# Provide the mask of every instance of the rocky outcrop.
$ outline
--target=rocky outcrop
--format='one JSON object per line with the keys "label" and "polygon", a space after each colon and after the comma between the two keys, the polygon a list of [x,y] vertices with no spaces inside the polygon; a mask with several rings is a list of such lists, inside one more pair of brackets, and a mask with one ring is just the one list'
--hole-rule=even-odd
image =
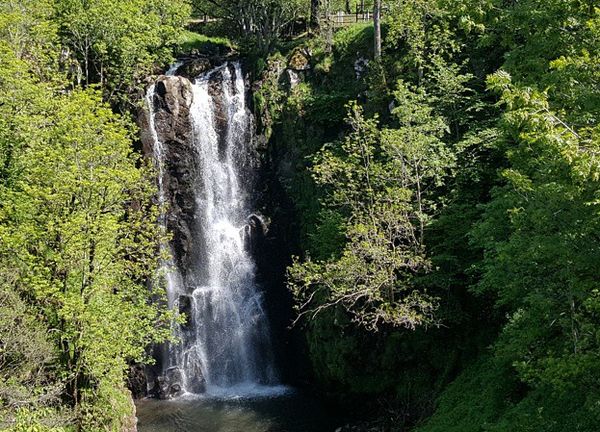
{"label": "rocky outcrop", "polygon": [[311,67],[311,53],[309,49],[305,47],[297,47],[292,53],[289,58],[288,63],[288,68],[297,72],[308,71]]}
{"label": "rocky outcrop", "polygon": [[134,399],[140,399],[146,396],[147,390],[147,379],[145,371],[145,366],[140,364],[135,364],[130,366],[128,373],[127,382],[127,386],[131,393]]}
{"label": "rocky outcrop", "polygon": [[187,78],[192,80],[204,73],[209,71],[215,67],[223,62],[223,60],[219,58],[201,57],[191,59],[187,59],[176,71],[177,75]]}
{"label": "rocky outcrop", "polygon": [[[186,78],[179,76],[160,76],[155,83],[154,102],[154,119],[156,132],[166,154],[164,158],[166,162],[165,172],[169,174],[164,176],[166,198],[169,203],[167,226],[169,232],[173,233],[172,244],[179,267],[183,269],[190,268],[194,255],[192,238],[194,227],[193,217],[196,205],[191,180],[197,167],[195,162],[192,123],[190,116],[190,109],[193,99],[192,83]],[[141,117],[142,140],[145,154],[152,155],[154,145],[149,126],[149,114],[146,110]]]}
{"label": "rocky outcrop", "polygon": [[157,377],[156,383],[154,388],[156,392],[153,396],[163,399],[168,399],[179,396],[183,393],[182,383],[183,381],[183,375],[181,370],[176,367],[168,368],[163,375]]}

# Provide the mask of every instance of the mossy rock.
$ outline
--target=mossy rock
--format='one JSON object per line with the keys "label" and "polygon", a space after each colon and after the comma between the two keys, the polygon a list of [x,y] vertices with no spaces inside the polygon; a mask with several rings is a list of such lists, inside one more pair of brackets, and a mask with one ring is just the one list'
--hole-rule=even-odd
{"label": "mossy rock", "polygon": [[311,68],[310,60],[311,56],[307,49],[303,48],[296,48],[292,53],[289,59],[288,64],[288,68],[297,71],[305,71]]}

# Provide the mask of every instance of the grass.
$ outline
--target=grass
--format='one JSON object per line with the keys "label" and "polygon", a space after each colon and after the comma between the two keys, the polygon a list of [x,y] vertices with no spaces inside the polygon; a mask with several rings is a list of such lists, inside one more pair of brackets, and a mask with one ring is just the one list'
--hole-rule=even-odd
{"label": "grass", "polygon": [[188,30],[186,30],[179,41],[179,51],[183,54],[189,54],[194,52],[194,51],[211,54],[220,54],[235,50],[236,46],[228,38],[217,36],[208,36]]}

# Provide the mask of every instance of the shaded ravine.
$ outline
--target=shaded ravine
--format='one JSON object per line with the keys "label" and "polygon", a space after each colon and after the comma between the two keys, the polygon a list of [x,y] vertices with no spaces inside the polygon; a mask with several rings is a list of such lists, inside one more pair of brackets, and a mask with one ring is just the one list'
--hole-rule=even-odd
{"label": "shaded ravine", "polygon": [[246,105],[246,85],[241,66],[238,62],[228,62],[199,76],[191,82],[182,77],[174,76],[175,67],[148,89],[146,100],[149,111],[147,127],[159,176],[159,201],[170,209],[161,216],[161,223],[174,237],[164,248],[172,258],[164,263],[169,306],[187,315],[187,323],[173,326],[173,332],[181,342],[160,347],[155,354],[158,365],[154,377],[149,379],[149,391],[160,397],[171,397],[189,394],[202,394],[215,396],[264,394],[281,392],[273,359],[268,320],[263,307],[262,291],[256,282],[256,266],[250,250],[251,239],[264,229],[261,218],[253,209],[253,190],[258,162],[254,154],[252,116]]}

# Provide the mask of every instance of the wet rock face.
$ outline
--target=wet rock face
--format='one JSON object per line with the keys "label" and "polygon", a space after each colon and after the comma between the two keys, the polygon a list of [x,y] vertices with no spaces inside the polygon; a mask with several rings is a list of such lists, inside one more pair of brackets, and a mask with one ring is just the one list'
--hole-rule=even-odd
{"label": "wet rock face", "polygon": [[257,212],[248,216],[247,223],[244,228],[244,235],[245,247],[250,251],[253,256],[259,257],[265,245],[265,241],[269,228],[269,219]]}
{"label": "wet rock face", "polygon": [[[186,379],[183,371],[178,367],[170,367],[162,374],[154,376],[154,382],[152,387],[148,393],[148,396],[160,399],[170,399],[184,395],[184,380]],[[186,374],[188,378],[186,383],[189,390],[195,393],[203,393],[206,387],[206,383],[198,363],[196,363],[196,367],[188,370]]]}
{"label": "wet rock face", "polygon": [[176,367],[168,368],[164,375],[157,377],[155,388],[157,392],[156,396],[160,399],[168,399],[183,395],[183,375],[181,370]]}
{"label": "wet rock face", "polygon": [[190,363],[190,368],[187,372],[188,380],[187,384],[190,391],[194,393],[199,394],[206,392],[206,382],[201,369],[200,365],[200,361],[195,361]]}
{"label": "wet rock face", "polygon": [[186,321],[182,326],[184,330],[190,330],[193,326],[193,306],[192,308],[193,301],[191,295],[180,295],[177,302],[178,306],[178,311],[180,315],[185,315]]}
{"label": "wet rock face", "polygon": [[[192,182],[187,181],[194,176],[195,167],[194,154],[193,131],[190,110],[193,99],[192,83],[186,78],[179,76],[160,76],[155,84],[154,105],[154,122],[159,141],[163,143],[166,163],[165,170],[168,174],[164,178],[166,194],[166,198],[170,206],[167,223],[167,228],[173,235],[172,243],[178,262],[178,267],[183,269],[190,268],[194,254],[192,236],[194,228],[193,216],[196,205],[194,192],[191,187]],[[143,132],[142,139],[147,154],[152,154],[152,139],[148,134],[148,118],[140,121]]]}
{"label": "wet rock face", "polygon": [[142,398],[146,395],[147,389],[147,378],[144,366],[140,364],[130,365],[128,376],[128,387],[131,392],[133,398],[138,399]]}

